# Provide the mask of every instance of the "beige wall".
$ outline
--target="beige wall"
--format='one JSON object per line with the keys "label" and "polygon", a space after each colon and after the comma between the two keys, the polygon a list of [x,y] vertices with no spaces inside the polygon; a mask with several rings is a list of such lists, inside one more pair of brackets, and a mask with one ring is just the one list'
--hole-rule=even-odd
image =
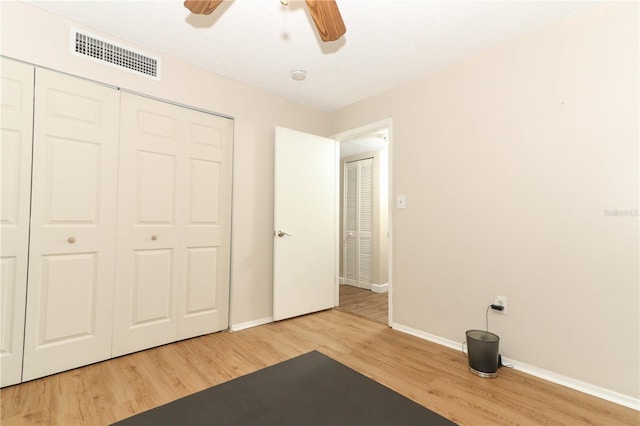
{"label": "beige wall", "polygon": [[[490,315],[490,329],[501,336],[501,352],[503,356],[635,398],[640,397],[638,158],[639,123],[638,92],[638,2],[608,4],[538,32],[331,114],[333,134],[389,117],[393,117],[392,193],[407,195],[407,209],[393,211],[393,322],[460,343],[466,329],[485,328],[485,310],[497,294],[508,297],[509,315]],[[636,216],[607,216],[607,210],[629,211]]]}
{"label": "beige wall", "polygon": [[317,134],[328,134],[328,114],[302,106],[267,93],[166,57],[162,58],[162,80],[158,82],[72,56],[68,53],[69,21],[17,2],[1,2],[1,51],[2,55],[152,96],[234,117],[234,160],[231,325],[272,317],[272,291],[273,167],[273,148],[274,126],[281,126]]}

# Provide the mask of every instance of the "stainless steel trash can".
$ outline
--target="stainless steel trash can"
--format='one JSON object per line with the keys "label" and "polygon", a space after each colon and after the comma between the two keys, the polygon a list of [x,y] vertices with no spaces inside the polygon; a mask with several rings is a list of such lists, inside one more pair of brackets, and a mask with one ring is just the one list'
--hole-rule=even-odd
{"label": "stainless steel trash can", "polygon": [[491,332],[479,330],[468,330],[466,333],[466,340],[468,355],[469,371],[481,377],[488,378],[493,378],[497,376],[499,365],[499,336]]}

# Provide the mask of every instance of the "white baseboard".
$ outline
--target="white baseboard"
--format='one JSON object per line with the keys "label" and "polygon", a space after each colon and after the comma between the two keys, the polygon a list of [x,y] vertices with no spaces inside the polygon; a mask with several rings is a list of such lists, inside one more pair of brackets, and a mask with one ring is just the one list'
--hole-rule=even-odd
{"label": "white baseboard", "polygon": [[354,287],[372,291],[378,293],[384,293],[388,292],[389,285],[388,283],[380,284],[373,284],[359,283],[362,285],[357,285],[357,283],[350,283],[346,282],[346,279],[340,278],[338,283],[341,285],[348,285]]}
{"label": "white baseboard", "polygon": [[[584,382],[515,360],[502,357],[503,364],[512,365],[515,369],[539,378],[606,400],[632,409],[640,411],[640,399],[621,394],[617,392]],[[457,342],[437,336],[400,324],[394,323],[391,327],[394,329],[455,350],[462,351],[462,342]]]}
{"label": "white baseboard", "polygon": [[343,277],[339,277],[339,284],[341,285],[345,284],[345,278]]}
{"label": "white baseboard", "polygon": [[371,287],[371,291],[377,293],[384,293],[388,292],[388,290],[389,284],[387,283],[383,284],[372,284]]}
{"label": "white baseboard", "polygon": [[256,320],[246,322],[237,324],[230,325],[230,331],[234,332],[266,324],[270,323],[274,321],[273,316],[267,317]]}
{"label": "white baseboard", "polygon": [[460,351],[462,351],[462,343],[460,343],[434,335],[406,326],[397,323],[393,323],[391,328],[414,336],[429,341]]}
{"label": "white baseboard", "polygon": [[602,399],[640,411],[640,400],[614,391],[584,382],[531,365],[515,360],[503,357],[502,360],[503,364],[514,365],[514,368],[520,371],[554,383],[559,384]]}

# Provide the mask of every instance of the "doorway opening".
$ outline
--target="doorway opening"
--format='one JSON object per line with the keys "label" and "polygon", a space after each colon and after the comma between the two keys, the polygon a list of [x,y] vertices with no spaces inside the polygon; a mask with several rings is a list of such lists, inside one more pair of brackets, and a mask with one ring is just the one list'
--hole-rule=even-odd
{"label": "doorway opening", "polygon": [[340,280],[336,304],[338,309],[387,325],[391,324],[390,300],[391,294],[390,269],[390,216],[389,201],[391,120],[389,119],[336,135],[335,139],[340,142],[340,211],[339,266]]}

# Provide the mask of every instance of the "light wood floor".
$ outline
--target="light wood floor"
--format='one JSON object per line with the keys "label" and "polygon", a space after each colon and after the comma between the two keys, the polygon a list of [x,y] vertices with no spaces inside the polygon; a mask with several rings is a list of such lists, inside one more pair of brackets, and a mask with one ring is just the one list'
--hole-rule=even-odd
{"label": "light wood floor", "polygon": [[223,332],[192,339],[141,352],[3,389],[1,393],[1,425],[28,424],[67,425],[100,425],[107,424],[315,349],[337,360],[462,425],[524,424],[529,425],[639,425],[640,413],[509,369],[502,369],[497,379],[483,379],[468,372],[466,360],[461,353],[394,330],[384,325],[333,309],[314,314],[261,326],[233,333]]}
{"label": "light wood floor", "polygon": [[340,285],[339,296],[339,310],[363,317],[382,324],[388,325],[388,293],[377,293],[364,289],[349,285]]}

